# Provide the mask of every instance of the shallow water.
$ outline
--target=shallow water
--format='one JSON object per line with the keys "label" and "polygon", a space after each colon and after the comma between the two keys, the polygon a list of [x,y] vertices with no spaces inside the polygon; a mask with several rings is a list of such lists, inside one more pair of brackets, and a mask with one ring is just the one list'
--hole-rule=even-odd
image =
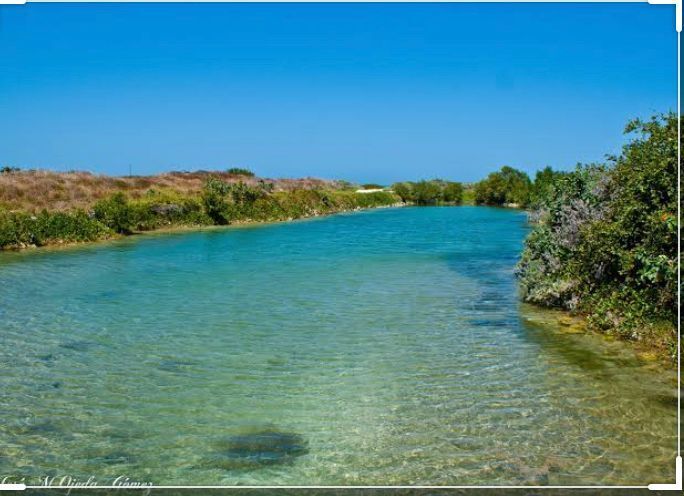
{"label": "shallow water", "polygon": [[513,270],[527,229],[524,215],[518,211],[478,207],[385,209],[268,226],[146,236],[79,248],[0,254],[0,382],[4,396],[0,409],[0,475],[34,478],[52,475],[107,479],[122,475],[159,484],[642,484],[673,481],[676,440],[676,384],[673,373],[638,361],[629,346],[594,336],[565,333],[552,314],[518,304]]}

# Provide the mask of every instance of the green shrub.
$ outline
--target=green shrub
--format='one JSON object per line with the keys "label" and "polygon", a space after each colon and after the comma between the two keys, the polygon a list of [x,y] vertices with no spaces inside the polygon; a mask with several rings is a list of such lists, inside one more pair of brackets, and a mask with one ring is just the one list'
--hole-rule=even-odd
{"label": "green shrub", "polygon": [[135,217],[133,209],[130,206],[126,197],[123,193],[118,192],[106,199],[101,200],[96,203],[93,208],[95,218],[103,224],[117,233],[124,234],[129,234],[133,231],[135,224]]}
{"label": "green shrub", "polygon": [[540,207],[544,200],[552,194],[552,189],[555,181],[568,174],[567,172],[559,171],[555,171],[550,167],[548,166],[543,169],[536,172],[535,178],[530,187],[529,202],[529,206],[535,208]]}
{"label": "green shrub", "polygon": [[636,120],[629,123],[625,131],[633,136],[619,156],[611,157],[606,165],[579,166],[574,172],[561,174],[544,172],[543,187],[535,188],[535,204],[539,221],[527,239],[518,268],[523,300],[585,313],[595,328],[631,339],[656,340],[663,346],[673,349],[677,312],[676,296],[677,244],[677,118],[673,113],[654,117],[648,122]]}
{"label": "green shrub", "polygon": [[528,176],[523,172],[508,166],[504,166],[497,172],[490,173],[487,178],[477,183],[474,188],[475,194],[475,202],[479,204],[500,206],[508,204],[524,207],[528,204],[530,195],[531,182]]}
{"label": "green shrub", "polygon": [[51,212],[44,211],[39,214],[35,220],[36,224],[35,228],[37,245],[41,245],[59,241],[74,242],[91,241],[107,237],[111,231],[104,225],[96,220],[91,218],[84,212],[79,210],[72,212]]}
{"label": "green shrub", "polygon": [[348,202],[353,204],[345,209],[354,208],[373,208],[383,206],[388,206],[396,204],[399,199],[397,196],[389,192],[381,191],[382,192],[362,193],[357,194]]}
{"label": "green shrub", "polygon": [[75,242],[92,241],[108,237],[111,233],[111,230],[82,211],[68,212],[52,212],[43,211],[36,215],[27,213],[0,211],[0,248],[4,248],[28,246],[42,246],[48,244],[60,242]]}
{"label": "green shrub", "polygon": [[462,204],[471,205],[475,205],[475,185],[471,183],[469,184],[465,184],[463,187]]}
{"label": "green shrub", "polygon": [[31,245],[35,244],[35,237],[30,215],[25,213],[15,213],[4,211],[0,211],[0,247],[9,247],[25,245]]}
{"label": "green shrub", "polygon": [[460,204],[463,202],[463,185],[457,182],[453,182],[436,179],[431,181],[424,180],[417,182],[400,182],[392,185],[392,191],[397,194],[403,203],[414,203],[418,205]]}
{"label": "green shrub", "polygon": [[252,186],[242,182],[231,184],[228,185],[228,190],[233,204],[239,207],[243,207],[253,203],[257,200],[264,197],[268,192],[266,184],[262,182],[257,186]]}
{"label": "green shrub", "polygon": [[449,203],[459,204],[463,203],[464,191],[463,185],[458,182],[446,182],[442,191],[442,201]]}
{"label": "green shrub", "polygon": [[228,194],[230,191],[230,186],[229,184],[214,178],[210,178],[205,183],[202,194],[202,199],[205,211],[209,218],[217,225],[224,225],[230,223],[230,216],[228,198]]}
{"label": "green shrub", "polygon": [[406,203],[413,202],[414,198],[413,192],[412,183],[406,182],[400,182],[392,185],[392,190],[401,198],[402,202]]}
{"label": "green shrub", "polygon": [[259,200],[264,198],[270,194],[273,188],[272,184],[261,181],[255,187],[242,182],[234,183],[227,183],[211,177],[204,185],[202,196],[205,211],[207,215],[215,224],[222,225],[229,224],[232,220],[253,219],[259,218],[262,214],[254,210],[254,204]]}
{"label": "green shrub", "polygon": [[214,222],[205,213],[203,203],[198,198],[160,198],[147,198],[129,203],[136,230],[145,231],[167,226],[192,225],[210,225]]}
{"label": "green shrub", "polygon": [[413,184],[412,191],[413,201],[419,205],[429,205],[438,203],[441,199],[441,189],[440,185],[433,181],[427,181],[423,180]]}

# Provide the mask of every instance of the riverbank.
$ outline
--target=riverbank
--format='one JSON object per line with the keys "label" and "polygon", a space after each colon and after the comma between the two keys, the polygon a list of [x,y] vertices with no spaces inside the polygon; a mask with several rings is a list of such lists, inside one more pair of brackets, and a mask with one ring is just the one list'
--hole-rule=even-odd
{"label": "riverbank", "polygon": [[279,220],[263,221],[242,220],[226,225],[206,224],[184,225],[171,225],[150,230],[140,231],[134,231],[128,234],[119,234],[113,233],[109,236],[89,241],[69,241],[59,240],[41,245],[28,245],[17,247],[10,247],[0,248],[0,252],[25,252],[33,250],[57,250],[75,248],[130,239],[140,236],[148,237],[188,233],[219,231],[273,225],[338,215],[373,210],[396,208],[411,206],[402,202],[393,204],[364,208],[357,208],[349,210],[342,210],[326,213]]}
{"label": "riverbank", "polygon": [[341,189],[303,189],[279,190],[271,183],[226,182],[217,177],[209,176],[200,194],[184,194],[178,191],[148,189],[145,194],[134,197],[121,191],[99,200],[86,208],[75,208],[66,210],[18,211],[0,209],[0,249],[20,249],[32,247],[79,244],[163,229],[189,229],[207,227],[285,221],[372,208],[395,206],[401,203],[395,194],[383,191],[363,194]]}

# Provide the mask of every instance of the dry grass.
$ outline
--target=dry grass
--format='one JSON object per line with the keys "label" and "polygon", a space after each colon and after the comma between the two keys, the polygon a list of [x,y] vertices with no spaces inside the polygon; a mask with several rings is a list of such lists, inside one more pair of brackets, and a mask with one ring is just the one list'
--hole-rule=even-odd
{"label": "dry grass", "polygon": [[[35,212],[45,209],[52,211],[64,211],[78,208],[87,209],[100,199],[120,191],[132,198],[140,198],[151,190],[178,194],[186,196],[197,195],[201,192],[204,181],[211,175],[227,182],[243,181],[249,184],[256,184],[260,178],[233,175],[222,172],[205,171],[189,172],[173,172],[152,176],[115,177],[80,171],[68,172],[55,172],[44,169],[0,173],[0,206],[12,210]],[[274,184],[277,191],[304,189],[341,188],[342,182],[310,178],[302,179],[262,179]]]}

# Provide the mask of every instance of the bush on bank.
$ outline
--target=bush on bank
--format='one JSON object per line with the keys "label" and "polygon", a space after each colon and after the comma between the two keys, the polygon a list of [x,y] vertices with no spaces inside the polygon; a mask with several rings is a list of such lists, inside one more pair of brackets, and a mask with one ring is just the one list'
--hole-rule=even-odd
{"label": "bush on bank", "polygon": [[461,183],[434,179],[436,180],[413,182],[402,182],[393,184],[392,189],[401,199],[405,203],[412,203],[418,205],[437,205],[444,204],[457,205],[463,203],[464,188]]}
{"label": "bush on bank", "polygon": [[474,195],[475,203],[479,205],[495,205],[499,206],[506,205],[521,207],[527,206],[529,202],[532,185],[531,181],[527,174],[523,172],[508,166],[504,166],[497,172],[490,173],[487,178],[477,183],[474,188]]}
{"label": "bush on bank", "polygon": [[37,215],[0,209],[0,248],[13,248],[69,242],[82,242],[108,238],[117,235],[127,235],[137,231],[145,231],[174,226],[223,225],[234,222],[253,221],[278,221],[355,209],[394,205],[401,200],[391,192],[377,192],[361,194],[344,190],[298,190],[273,192],[273,184],[261,182],[254,186],[243,183],[228,183],[210,177],[205,184],[201,197],[185,196],[174,193],[149,190],[143,198],[133,200],[120,192],[96,202],[90,211],[78,210],[67,212],[55,212],[43,211]]}
{"label": "bush on bank", "polygon": [[586,313],[593,328],[629,339],[646,341],[674,352],[676,340],[677,199],[677,117],[673,113],[654,117],[649,121],[634,120],[627,125],[625,132],[633,136],[620,155],[609,159],[607,164],[580,166],[572,173],[556,175],[537,199],[536,225],[526,241],[518,269],[523,299],[528,302]]}
{"label": "bush on bank", "polygon": [[555,171],[548,166],[541,170],[537,171],[533,180],[524,172],[508,166],[504,166],[499,171],[491,173],[484,179],[472,185],[468,191],[468,199],[477,205],[508,206],[522,208],[531,208],[536,209],[540,203],[550,194],[550,187],[557,178],[562,177],[568,173],[561,171]]}
{"label": "bush on bank", "polygon": [[239,183],[230,185],[213,179],[205,187],[203,198],[206,211],[218,225],[239,221],[274,221],[298,218],[360,208],[368,208],[391,205],[400,201],[397,196],[389,192],[356,193],[352,191],[338,190],[296,190],[284,192],[272,192],[272,186],[265,184],[250,186]]}
{"label": "bush on bank", "polygon": [[0,210],[0,248],[11,247],[40,246],[56,242],[79,242],[92,241],[105,238],[112,235],[112,231],[100,222],[92,218],[82,211],[68,212],[51,212],[44,211],[36,215],[20,212],[9,212]]}

